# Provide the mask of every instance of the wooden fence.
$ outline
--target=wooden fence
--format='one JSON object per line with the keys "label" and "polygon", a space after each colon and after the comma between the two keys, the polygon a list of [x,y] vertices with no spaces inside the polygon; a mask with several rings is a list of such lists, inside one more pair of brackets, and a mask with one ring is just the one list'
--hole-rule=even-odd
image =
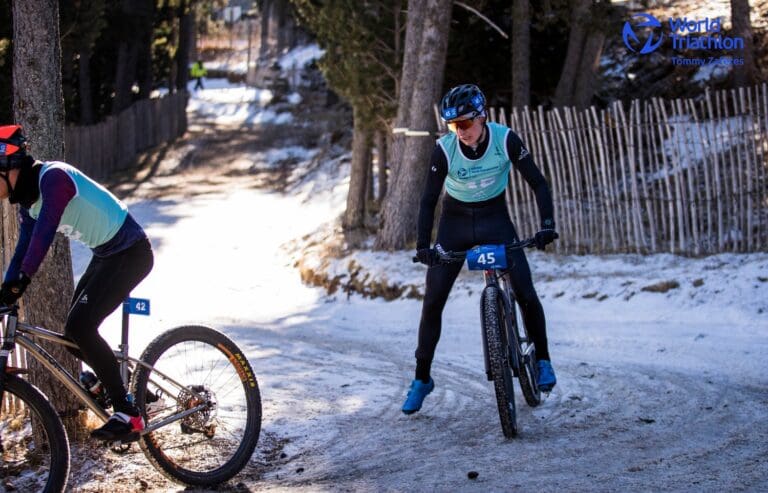
{"label": "wooden fence", "polygon": [[100,180],[108,178],[112,172],[125,168],[135,163],[140,152],[160,144],[171,141],[185,133],[187,127],[186,106],[188,97],[186,92],[178,92],[159,98],[140,100],[117,115],[109,117],[103,122],[88,126],[68,126],[65,130],[65,160],[83,171],[95,179]]}
{"label": "wooden fence", "polygon": [[[765,251],[768,246],[768,89],[765,84],[756,87],[718,92],[708,92],[700,98],[665,100],[660,99],[636,100],[625,106],[618,102],[605,109],[591,108],[579,111],[571,108],[513,110],[510,114],[501,109],[489,108],[489,120],[511,126],[521,137],[552,187],[558,232],[562,235],[555,248],[562,253],[667,252],[696,255],[730,251],[743,252]],[[508,192],[511,215],[522,235],[537,231],[539,217],[533,194],[518,173],[512,172]]]}

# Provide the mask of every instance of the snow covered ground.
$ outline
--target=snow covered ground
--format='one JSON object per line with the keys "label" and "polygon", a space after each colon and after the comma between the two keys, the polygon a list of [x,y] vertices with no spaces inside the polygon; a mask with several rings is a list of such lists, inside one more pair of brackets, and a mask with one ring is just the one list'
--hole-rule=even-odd
{"label": "snow covered ground", "polygon": [[[256,186],[246,177],[223,178],[224,170],[214,168],[182,169],[172,153],[162,164],[160,172],[138,185],[126,202],[150,236],[157,256],[154,270],[133,294],[152,300],[152,316],[132,318],[131,344],[135,354],[162,330],[190,321],[209,323],[231,336],[245,351],[259,379],[264,409],[261,441],[249,467],[223,490],[236,491],[586,491],[760,491],[768,485],[768,253],[744,255],[727,254],[698,259],[664,255],[559,256],[532,252],[529,257],[548,320],[552,358],[560,381],[539,408],[520,407],[521,436],[511,441],[502,437],[491,384],[484,379],[479,326],[479,275],[464,273],[449,300],[434,369],[436,388],[419,413],[407,417],[399,411],[412,375],[420,302],[408,298],[389,302],[341,293],[331,294],[302,284],[292,258],[294,243],[343,211],[346,188],[344,173],[318,173],[280,193]],[[98,457],[82,445],[74,450],[71,485],[75,491],[181,491],[155,472],[136,447],[127,455]],[[210,81],[208,89],[197,92],[189,104],[193,126],[226,113],[218,125],[252,125],[254,134],[266,125],[291,125],[264,107],[263,91],[241,89]],[[353,255],[367,271],[401,284],[421,285],[424,272],[405,251],[392,254],[358,252]],[[249,153],[255,167],[267,170],[284,153]],[[112,341],[118,340],[120,317],[112,315],[101,330]],[[89,252],[72,244],[76,275],[84,271]],[[309,162],[313,149],[293,149],[293,158]]]}

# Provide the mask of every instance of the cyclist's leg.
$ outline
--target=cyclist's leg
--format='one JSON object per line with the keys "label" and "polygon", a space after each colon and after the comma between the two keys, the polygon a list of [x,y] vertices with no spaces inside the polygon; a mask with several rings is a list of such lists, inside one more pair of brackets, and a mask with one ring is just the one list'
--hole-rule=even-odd
{"label": "cyclist's leg", "polygon": [[[441,326],[442,312],[453,285],[462,267],[462,263],[436,265],[429,268],[426,275],[425,295],[423,303],[418,335],[418,345],[415,354],[417,360],[416,373],[416,379],[428,382],[430,378],[430,371],[435,349],[441,334]],[[457,201],[447,198],[443,203],[443,209],[439,222],[436,242],[446,251],[461,251],[471,247],[472,233],[472,212],[464,209]]]}
{"label": "cyclist's leg", "polygon": [[508,258],[509,276],[514,294],[521,310],[525,326],[536,347],[537,360],[550,360],[546,330],[546,322],[543,308],[534,287],[531,274],[530,268],[523,250],[519,249],[511,252]]}
{"label": "cyclist's leg", "polygon": [[441,334],[441,326],[442,312],[453,285],[462,267],[461,263],[433,266],[428,269],[426,277],[426,284],[418,335],[418,344],[415,354],[417,361],[416,374],[415,378],[428,383],[430,376],[430,369],[435,350]]}
{"label": "cyclist's leg", "polygon": [[[80,278],[75,288],[72,299],[70,303],[70,311],[74,308],[76,303],[93,276],[99,263],[97,258],[93,258],[86,268],[86,270]],[[68,347],[65,348],[77,358],[83,361],[90,366],[92,366],[83,353],[79,349]],[[65,327],[65,336],[73,340],[67,332]]]}
{"label": "cyclist's leg", "polygon": [[109,257],[93,258],[88,268],[90,274],[87,280],[80,288],[80,294],[70,310],[65,328],[65,335],[74,340],[79,346],[87,364],[91,366],[103,384],[113,404],[114,410],[118,412],[132,411],[133,407],[126,401],[126,390],[120,375],[118,363],[109,344],[99,335],[98,329],[103,320],[118,307],[131,291],[148,273],[152,269],[153,259],[148,240],[142,240],[127,249]]}

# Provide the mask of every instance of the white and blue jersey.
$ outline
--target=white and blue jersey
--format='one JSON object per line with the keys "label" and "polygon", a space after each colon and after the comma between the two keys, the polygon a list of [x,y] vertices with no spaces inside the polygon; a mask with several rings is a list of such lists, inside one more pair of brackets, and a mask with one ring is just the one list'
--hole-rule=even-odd
{"label": "white and blue jersey", "polygon": [[15,279],[21,270],[31,277],[38,270],[52,242],[57,231],[90,247],[96,256],[105,257],[126,249],[147,235],[130,215],[125,204],[102,186],[72,166],[62,162],[44,162],[39,173],[39,195],[28,209],[20,208],[20,232],[15,252],[5,276],[6,279]]}

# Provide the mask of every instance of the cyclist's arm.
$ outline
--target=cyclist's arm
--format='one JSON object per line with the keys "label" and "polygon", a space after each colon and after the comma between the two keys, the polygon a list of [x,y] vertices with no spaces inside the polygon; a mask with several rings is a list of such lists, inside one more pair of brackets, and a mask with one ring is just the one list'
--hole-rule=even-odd
{"label": "cyclist's arm", "polygon": [[542,229],[554,229],[555,225],[554,218],[554,210],[552,197],[548,184],[546,180],[536,165],[530,153],[523,144],[519,136],[514,131],[509,131],[507,138],[507,152],[513,166],[523,177],[534,192],[539,212]]}
{"label": "cyclist's arm", "polygon": [[21,268],[21,263],[28,249],[33,229],[36,221],[29,215],[27,209],[21,208],[18,213],[19,223],[19,234],[14,253],[4,277],[4,281],[14,280],[18,279]]}
{"label": "cyclist's arm", "polygon": [[76,188],[74,183],[67,173],[58,169],[51,169],[43,175],[40,185],[40,199],[42,203],[41,210],[33,229],[28,247],[21,263],[21,271],[31,277],[36,273],[53,241],[65,208],[76,194]]}
{"label": "cyclist's arm", "polygon": [[432,228],[434,223],[434,211],[440,196],[448,168],[447,159],[443,150],[439,145],[436,145],[431,157],[424,190],[421,196],[418,220],[417,249],[428,248],[430,244]]}

